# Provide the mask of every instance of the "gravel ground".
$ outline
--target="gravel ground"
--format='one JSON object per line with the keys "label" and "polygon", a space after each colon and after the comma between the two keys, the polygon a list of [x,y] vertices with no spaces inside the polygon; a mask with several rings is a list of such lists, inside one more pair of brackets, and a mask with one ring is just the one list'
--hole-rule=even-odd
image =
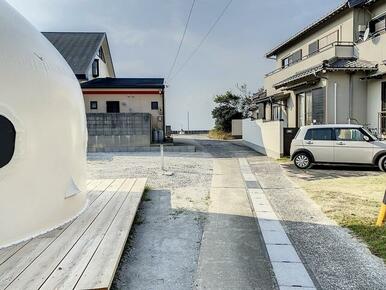
{"label": "gravel ground", "polygon": [[168,171],[173,172],[172,176],[165,176],[161,169],[161,161],[158,153],[94,154],[90,154],[88,165],[89,178],[95,179],[104,178],[135,177],[148,177],[147,185],[151,188],[143,198],[113,283],[113,289],[191,289],[194,284],[203,229],[207,211],[213,163],[211,156],[202,152],[194,153],[165,153],[165,166]]}
{"label": "gravel ground", "polygon": [[88,155],[88,173],[90,179],[106,178],[135,177],[147,177],[149,187],[156,189],[169,189],[189,186],[202,185],[206,185],[210,183],[212,170],[212,161],[209,155],[201,152],[191,153],[165,153],[165,167],[167,171],[173,172],[173,176],[165,176],[161,169],[161,159],[158,153],[151,152],[147,153],[122,153],[118,154],[108,153],[93,153]]}

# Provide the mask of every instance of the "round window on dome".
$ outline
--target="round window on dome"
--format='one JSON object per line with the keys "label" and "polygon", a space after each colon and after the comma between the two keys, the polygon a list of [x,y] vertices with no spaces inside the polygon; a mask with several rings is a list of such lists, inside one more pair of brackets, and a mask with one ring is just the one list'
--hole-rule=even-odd
{"label": "round window on dome", "polygon": [[10,120],[9,120],[5,117],[1,115],[0,116],[0,168],[1,168],[7,165],[11,160],[14,154],[15,146],[16,133],[15,128]]}

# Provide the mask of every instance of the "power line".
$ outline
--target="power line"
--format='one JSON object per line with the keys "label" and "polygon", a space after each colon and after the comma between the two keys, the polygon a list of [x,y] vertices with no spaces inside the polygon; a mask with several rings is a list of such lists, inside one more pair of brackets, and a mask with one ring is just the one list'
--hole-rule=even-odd
{"label": "power line", "polygon": [[189,56],[185,62],[183,64],[173,76],[170,80],[170,82],[182,71],[187,64],[193,57],[198,51],[209,36],[212,31],[221,19],[231,4],[233,0],[229,0],[229,1],[225,6],[215,21],[209,29],[201,41],[198,45]]}
{"label": "power line", "polygon": [[186,34],[191,17],[192,13],[196,0],[193,0],[192,3],[188,16],[185,26],[185,28],[181,39],[179,45],[177,52],[171,67],[167,76],[167,78],[168,80],[170,76],[173,71],[173,70],[175,66],[180,53],[183,42]]}

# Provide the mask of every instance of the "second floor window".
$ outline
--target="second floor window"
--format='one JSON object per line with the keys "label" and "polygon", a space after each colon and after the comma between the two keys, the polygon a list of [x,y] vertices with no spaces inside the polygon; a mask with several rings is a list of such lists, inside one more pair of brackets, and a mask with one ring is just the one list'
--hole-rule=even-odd
{"label": "second floor window", "polygon": [[309,55],[315,54],[315,53],[319,52],[319,40],[318,40],[316,41],[315,41],[310,44],[309,45]]}
{"label": "second floor window", "polygon": [[339,31],[337,30],[327,35],[320,39],[319,40],[319,48],[321,49],[333,44],[339,41]]}
{"label": "second floor window", "polygon": [[298,50],[287,57],[282,59],[282,67],[284,68],[288,66],[301,60],[302,58],[302,49]]}
{"label": "second floor window", "polygon": [[373,34],[386,30],[386,15],[384,15],[382,16],[377,18],[370,21],[369,26],[370,28],[370,32]]}
{"label": "second floor window", "polygon": [[105,57],[104,52],[102,47],[100,47],[98,53],[99,58],[104,62],[106,62],[105,59]]}
{"label": "second floor window", "polygon": [[92,65],[92,73],[93,77],[98,77],[99,75],[99,60],[97,59],[95,59]]}

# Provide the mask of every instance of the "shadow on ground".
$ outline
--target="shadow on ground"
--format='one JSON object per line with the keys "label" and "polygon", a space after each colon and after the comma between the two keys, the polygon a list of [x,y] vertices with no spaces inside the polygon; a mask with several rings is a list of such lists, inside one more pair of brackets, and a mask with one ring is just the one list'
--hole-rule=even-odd
{"label": "shadow on ground", "polygon": [[370,166],[359,166],[349,165],[345,166],[341,165],[337,166],[333,165],[316,165],[312,166],[312,168],[305,170],[298,169],[294,164],[281,164],[282,167],[287,173],[290,177],[294,177],[310,181],[325,179],[332,179],[346,177],[354,177],[375,176],[385,174],[376,167]]}
{"label": "shadow on ground", "polygon": [[[267,261],[267,253],[261,239],[260,230],[255,218],[244,216],[211,213],[172,208],[169,191],[150,191],[143,199],[116,274],[112,289],[252,289],[277,289],[270,265]],[[301,239],[293,240],[295,246],[303,250],[298,252],[316,285],[321,289],[384,289],[384,281],[379,274],[371,275],[372,271],[363,271],[363,260],[357,260],[357,248],[342,244],[342,240],[351,239],[350,234],[336,226],[317,223],[290,221],[286,220],[281,223],[290,231],[302,232]],[[233,228],[232,233],[239,238],[229,237],[230,243],[216,243],[211,247],[202,247],[203,231],[204,227],[218,226],[220,233],[222,226]],[[240,267],[228,268],[219,265],[235,258],[239,261]],[[378,270],[383,271],[384,264],[379,260]],[[334,249],[337,245],[341,245],[339,254]],[[199,262],[199,255],[203,255],[206,260]],[[307,242],[318,236],[318,240],[311,243]],[[251,222],[256,230],[250,231]],[[306,261],[314,261],[311,267]],[[315,277],[324,277],[318,282]],[[217,238],[209,236],[209,240]]]}

